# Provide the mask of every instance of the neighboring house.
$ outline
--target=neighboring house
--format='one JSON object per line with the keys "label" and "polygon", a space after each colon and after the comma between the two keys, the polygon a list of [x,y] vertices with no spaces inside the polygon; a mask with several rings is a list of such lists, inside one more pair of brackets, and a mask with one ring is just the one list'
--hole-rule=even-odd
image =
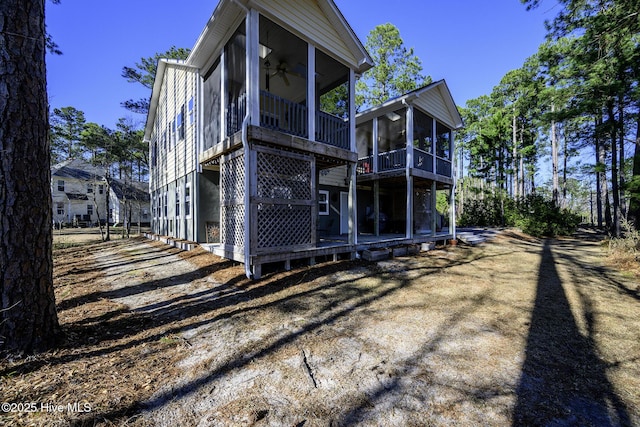
{"label": "neighboring house", "polygon": [[95,166],[81,159],[74,159],[65,161],[53,166],[51,172],[51,185],[53,205],[53,220],[57,225],[76,226],[91,226],[107,220],[107,187],[109,194],[109,223],[122,224],[129,216],[125,208],[128,204],[131,208],[131,224],[137,223],[139,219],[142,224],[148,225],[150,221],[150,213],[148,183],[142,182],[126,183],[117,179],[109,178],[109,186],[105,177],[105,167]]}
{"label": "neighboring house", "polygon": [[[355,95],[356,77],[373,66],[372,60],[332,0],[221,0],[186,61],[161,60],[158,64],[144,136],[150,147],[150,186],[152,205],[152,228],[155,233],[200,242],[217,242],[213,249],[219,255],[245,263],[246,276],[260,278],[262,264],[296,259],[343,254],[354,256],[357,251],[377,246],[444,239],[454,234],[453,226],[444,234],[435,235],[443,220],[432,213],[437,190],[452,191],[454,184],[451,164],[452,130],[460,126],[460,117],[444,83],[440,82],[358,117],[378,124],[365,140],[366,130],[356,130]],[[427,140],[416,128],[414,117],[422,124],[422,115],[433,117],[431,135],[445,135],[442,125],[448,130],[447,150],[432,157],[433,170],[415,170],[412,156],[421,149],[426,159],[432,154],[424,147],[413,150],[412,133]],[[384,136],[383,119],[375,115],[388,109],[400,117],[399,122],[394,115],[388,131],[401,132],[376,145],[371,138]],[[327,105],[340,105],[341,111],[330,115]],[[381,164],[383,152],[391,159],[388,167]],[[415,212],[416,198],[424,207]],[[426,216],[415,226],[413,217]],[[404,132],[404,147],[398,135]],[[365,160],[375,154],[377,161]]]}
{"label": "neighboring house", "polygon": [[92,165],[80,159],[75,159],[62,162],[53,166],[51,172],[51,186],[53,205],[53,220],[58,225],[66,225],[85,226],[97,223],[99,216],[103,221],[106,217],[104,208],[106,197],[106,183],[104,179],[104,168]]}
{"label": "neighboring house", "polygon": [[138,182],[136,181],[128,183],[121,180],[113,178],[109,180],[110,200],[109,204],[111,213],[111,217],[110,222],[121,225],[129,223],[132,224],[139,224],[147,226],[151,223],[149,185],[147,182]]}

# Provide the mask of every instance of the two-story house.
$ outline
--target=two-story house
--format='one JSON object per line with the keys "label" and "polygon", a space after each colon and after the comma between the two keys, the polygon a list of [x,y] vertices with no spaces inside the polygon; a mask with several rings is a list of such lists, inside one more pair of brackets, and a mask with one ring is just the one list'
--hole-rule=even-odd
{"label": "two-story house", "polygon": [[[413,168],[394,163],[393,173],[403,169],[406,181],[394,180],[376,157],[367,173],[363,157],[395,150],[374,141],[358,143],[356,126],[355,87],[356,77],[373,66],[373,61],[332,0],[221,0],[186,61],[159,60],[144,136],[150,147],[150,186],[153,218],[152,228],[155,233],[198,242],[215,241],[214,253],[244,263],[248,277],[260,278],[262,264],[305,258],[343,254],[353,256],[368,245],[380,244],[380,219],[387,210],[395,232],[402,217],[411,225],[414,217],[402,216],[400,207],[390,209],[385,203],[400,204],[394,184],[401,185],[405,210],[413,212],[414,191],[426,188],[419,197],[434,206],[437,189],[454,187],[451,169],[447,177],[426,170],[424,176]],[[449,130],[448,156],[452,154],[451,132],[459,123],[456,107],[447,99],[436,104],[453,110],[443,118],[432,114],[434,126],[445,125]],[[435,238],[423,219],[419,229],[406,224],[404,233],[387,238],[416,241],[418,231],[424,240]],[[413,140],[406,139],[413,130],[414,109],[410,105],[403,114],[406,155],[412,155]],[[426,92],[442,92],[437,85]],[[427,221],[431,231],[436,229],[431,219]],[[430,135],[444,132],[438,127]],[[376,136],[384,133],[376,127]]]}
{"label": "two-story house", "polygon": [[71,159],[55,165],[51,168],[51,189],[53,204],[53,220],[56,226],[91,226],[108,221],[112,224],[123,224],[129,221],[133,224],[141,224],[148,225],[151,219],[150,204],[147,182],[128,182],[110,177],[107,182],[106,168],[99,166],[95,166],[81,159]]}

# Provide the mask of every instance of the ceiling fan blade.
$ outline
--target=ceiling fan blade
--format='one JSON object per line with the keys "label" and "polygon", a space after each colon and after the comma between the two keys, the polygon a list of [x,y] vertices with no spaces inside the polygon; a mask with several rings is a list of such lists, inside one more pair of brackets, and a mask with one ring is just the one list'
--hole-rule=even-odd
{"label": "ceiling fan blade", "polygon": [[282,77],[284,82],[286,86],[290,86],[290,83],[288,78],[287,75],[286,71],[283,71],[282,73]]}

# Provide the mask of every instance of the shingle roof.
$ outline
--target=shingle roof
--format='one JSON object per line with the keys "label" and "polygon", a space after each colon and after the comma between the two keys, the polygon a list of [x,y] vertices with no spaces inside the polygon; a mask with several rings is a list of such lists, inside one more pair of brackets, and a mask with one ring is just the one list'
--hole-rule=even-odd
{"label": "shingle roof", "polygon": [[101,166],[95,166],[81,159],[72,159],[53,165],[51,173],[52,177],[63,178],[69,178],[83,180],[103,180],[105,175],[105,168]]}
{"label": "shingle roof", "polygon": [[126,183],[121,180],[112,178],[109,181],[110,188],[114,193],[118,199],[122,200],[125,199],[141,201],[145,202],[150,200],[150,195],[148,189],[148,183],[144,182],[132,182]]}

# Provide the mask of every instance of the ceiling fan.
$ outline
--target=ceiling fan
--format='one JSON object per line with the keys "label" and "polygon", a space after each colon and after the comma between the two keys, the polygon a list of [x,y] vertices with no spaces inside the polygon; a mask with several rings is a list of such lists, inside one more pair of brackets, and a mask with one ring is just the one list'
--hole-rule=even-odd
{"label": "ceiling fan", "polygon": [[266,90],[269,91],[270,87],[270,78],[272,77],[279,76],[283,80],[284,84],[288,87],[290,86],[290,81],[288,76],[294,76],[303,78],[303,75],[289,70],[288,65],[285,61],[281,60],[272,72],[271,64],[269,59],[265,59],[264,63],[264,67],[266,71],[265,77],[266,83]]}

